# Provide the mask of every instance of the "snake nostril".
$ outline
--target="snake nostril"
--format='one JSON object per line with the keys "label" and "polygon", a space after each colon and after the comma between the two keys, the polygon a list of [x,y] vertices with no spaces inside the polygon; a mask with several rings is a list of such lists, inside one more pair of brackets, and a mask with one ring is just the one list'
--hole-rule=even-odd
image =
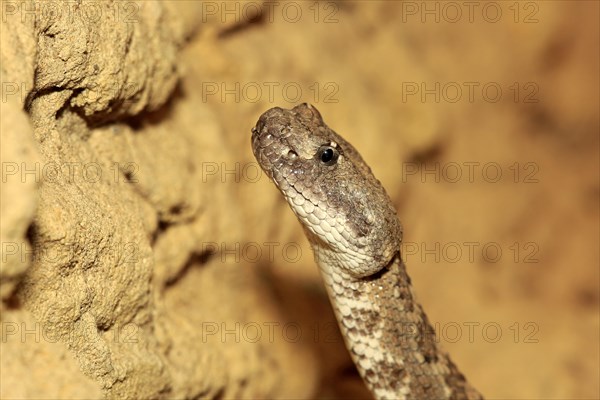
{"label": "snake nostril", "polygon": [[289,150],[287,153],[287,156],[292,159],[293,159],[297,158],[298,154],[294,151],[293,150]]}

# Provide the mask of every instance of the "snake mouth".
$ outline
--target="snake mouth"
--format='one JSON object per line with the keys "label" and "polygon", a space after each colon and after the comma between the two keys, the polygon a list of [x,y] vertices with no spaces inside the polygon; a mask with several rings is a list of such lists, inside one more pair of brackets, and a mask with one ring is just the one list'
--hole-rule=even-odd
{"label": "snake mouth", "polygon": [[[286,198],[292,209],[294,210],[300,206],[295,203],[294,200],[297,196],[301,196],[306,202],[310,202],[315,208],[319,208],[319,205],[308,197],[302,192],[296,188],[294,184],[289,182],[289,181],[285,176],[283,179],[285,182],[291,189],[286,192],[280,189]],[[290,196],[290,193],[294,193],[295,194]]]}

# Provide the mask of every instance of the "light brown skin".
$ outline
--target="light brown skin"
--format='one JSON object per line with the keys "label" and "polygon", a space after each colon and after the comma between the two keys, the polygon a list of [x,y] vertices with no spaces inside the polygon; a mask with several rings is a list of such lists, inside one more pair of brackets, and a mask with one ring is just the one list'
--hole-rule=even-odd
{"label": "light brown skin", "polygon": [[376,398],[445,399],[482,399],[481,395],[469,384],[445,352],[437,346],[433,329],[421,307],[414,299],[410,281],[400,254],[402,230],[390,198],[354,147],[328,127],[317,110],[308,104],[301,104],[290,110],[273,108],[265,112],[252,130],[252,148],[256,159],[284,196],[302,224],[313,249],[348,349],[361,375]]}

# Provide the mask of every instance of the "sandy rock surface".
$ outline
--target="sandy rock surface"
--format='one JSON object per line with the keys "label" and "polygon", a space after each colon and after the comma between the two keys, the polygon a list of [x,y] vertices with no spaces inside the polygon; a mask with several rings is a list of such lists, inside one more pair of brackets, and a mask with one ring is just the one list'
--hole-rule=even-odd
{"label": "sandy rock surface", "polygon": [[251,128],[265,109],[307,101],[316,105],[330,126],[358,147],[395,202],[405,229],[403,252],[416,290],[443,343],[466,375],[488,398],[599,398],[599,266],[598,87],[598,3],[530,2],[516,11],[499,2],[503,17],[492,23],[477,11],[470,22],[465,11],[454,23],[441,9],[439,21],[421,14],[420,2],[227,3],[217,2],[94,1],[21,3],[3,0],[0,44],[2,172],[0,303],[0,398],[360,398],[368,395],[346,352],[302,231],[282,199],[254,162],[249,142]]}

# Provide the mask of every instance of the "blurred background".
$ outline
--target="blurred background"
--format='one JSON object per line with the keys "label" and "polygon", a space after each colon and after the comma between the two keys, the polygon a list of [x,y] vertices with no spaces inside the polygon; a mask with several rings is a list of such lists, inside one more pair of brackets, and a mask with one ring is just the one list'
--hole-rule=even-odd
{"label": "blurred background", "polygon": [[[599,246],[599,3],[594,1],[307,1],[255,2],[145,1],[121,10],[139,19],[123,29],[112,13],[105,25],[36,25],[28,28],[40,35],[27,59],[4,50],[3,80],[32,82],[19,107],[30,121],[32,145],[42,161],[97,161],[106,173],[115,162],[124,180],[97,183],[42,179],[23,197],[39,199],[18,234],[39,253],[67,237],[68,254],[58,262],[37,257],[21,263],[17,274],[4,272],[4,282],[11,282],[3,295],[2,398],[92,397],[233,398],[364,398],[369,396],[347,354],[301,227],[275,188],[256,166],[250,147],[250,131],[261,113],[274,106],[289,108],[303,101],[316,106],[329,126],[356,146],[393,199],[404,227],[403,252],[416,292],[444,347],[472,383],[489,399],[600,399]],[[135,242],[141,256],[127,269],[114,256],[113,235]],[[36,324],[61,333],[61,340],[33,340],[13,333]],[[121,85],[117,91],[91,89],[90,76],[102,76],[105,66],[120,65],[101,79]],[[115,336],[123,326],[133,327],[134,343]],[[94,326],[92,345],[81,338],[85,321]],[[3,50],[28,41],[13,33]],[[47,379],[18,383],[28,373]],[[12,68],[24,59],[32,68]],[[64,99],[50,87],[70,92]],[[88,55],[68,64],[79,53]]]}
{"label": "blurred background", "polygon": [[[207,60],[194,66],[194,76],[248,88],[246,107],[259,113],[270,106],[292,107],[298,100],[314,103],[330,126],[357,147],[394,200],[404,227],[404,256],[418,294],[443,343],[466,374],[487,398],[599,398],[599,330],[598,119],[599,55],[598,2],[442,2],[369,2],[300,3],[301,8],[283,3],[242,31],[228,31],[218,60]],[[222,88],[208,100],[229,123],[225,131],[238,131],[239,120],[225,118],[240,107]],[[279,261],[277,274],[285,276],[316,273],[309,267],[300,269]],[[285,222],[285,230],[301,231],[288,210],[277,216]],[[231,134],[231,146],[247,146],[248,136]],[[254,82],[263,88],[257,104],[252,104]],[[276,82],[273,101],[267,98],[267,82]],[[230,76],[222,78],[222,64],[230,66]],[[264,183],[264,191],[270,195],[275,191]],[[255,207],[271,210],[258,200]],[[246,127],[255,121],[242,117]],[[323,364],[331,356],[323,350]],[[269,213],[256,222],[272,219]],[[303,94],[296,97],[295,85]]]}
{"label": "blurred background", "polygon": [[[239,83],[242,108],[223,87],[204,93],[225,122],[230,147],[247,147],[248,136],[238,133],[251,126],[259,113],[272,106],[291,107],[301,100],[314,103],[328,124],[357,147],[393,198],[404,226],[404,257],[419,296],[442,341],[470,380],[489,398],[599,398],[599,304],[598,57],[598,2],[445,2],[377,1],[357,2],[281,3],[241,29],[216,27],[222,39],[216,58],[200,39],[197,52],[206,55],[193,68],[199,87],[206,81],[223,82],[230,90]],[[313,280],[314,267],[291,268],[280,259],[274,267],[278,277],[294,283],[300,273]],[[276,215],[290,233],[295,239],[301,230],[288,210]],[[333,389],[330,381],[321,388],[323,396],[355,394],[354,389]],[[349,378],[334,364],[329,378],[339,383]],[[265,223],[274,217],[269,208],[256,205],[266,212],[255,223]],[[332,364],[329,351],[321,351],[322,364]],[[274,191],[267,182],[262,189],[269,198]],[[257,194],[254,183],[248,193],[248,200]],[[267,237],[281,239],[282,232]],[[263,90],[257,96],[253,84]]]}

